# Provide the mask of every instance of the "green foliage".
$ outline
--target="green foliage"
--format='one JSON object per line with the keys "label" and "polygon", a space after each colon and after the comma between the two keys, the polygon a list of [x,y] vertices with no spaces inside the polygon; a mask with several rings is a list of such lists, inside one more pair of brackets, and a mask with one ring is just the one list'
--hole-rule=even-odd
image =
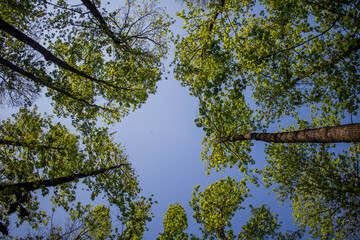
{"label": "green foliage", "polygon": [[162,233],[160,235],[158,239],[161,240],[165,239],[169,240],[182,239],[188,239],[188,234],[183,232],[188,228],[188,226],[187,217],[184,208],[179,204],[177,204],[173,205],[171,203],[168,209],[164,215],[164,219],[163,223],[164,229]]}
{"label": "green foliage", "polygon": [[124,213],[120,216],[118,218],[122,223],[123,226],[127,228],[119,235],[118,234],[117,239],[128,239],[126,240],[139,239],[137,240],[143,239],[144,232],[150,230],[146,227],[146,223],[151,221],[153,216],[151,210],[153,202],[151,198],[142,197],[129,202],[124,210],[123,209]]}
{"label": "green foliage", "polygon": [[338,239],[357,238],[359,235],[359,195],[360,191],[359,184],[359,180],[360,176],[358,171],[359,161],[359,144],[352,145],[348,150],[339,153],[335,153],[332,145],[296,144],[291,144],[287,145],[281,144],[276,145],[274,144],[267,147],[268,160],[269,164],[264,171],[264,179],[267,184],[277,183],[274,190],[280,201],[291,200],[293,207],[293,213],[295,220],[302,226],[308,226],[313,237],[324,239],[334,238]]}
{"label": "green foliage", "polygon": [[223,239],[228,238],[232,239],[234,235],[232,229],[226,231],[225,229],[232,226],[231,220],[237,210],[243,209],[240,204],[243,202],[246,197],[251,196],[248,192],[245,181],[237,182],[228,176],[226,179],[221,179],[217,182],[213,183],[202,192],[199,192],[199,185],[194,187],[193,196],[190,205],[194,211],[194,218],[197,223],[201,224],[201,229],[204,235],[202,239]]}
{"label": "green foliage", "polygon": [[[125,226],[125,231],[110,236],[114,237],[119,234],[130,235],[127,239],[140,239],[145,229],[144,224],[152,219],[150,209],[153,201],[140,196],[140,189],[138,185],[137,177],[131,168],[119,144],[114,143],[106,128],[93,128],[91,132],[79,136],[69,132],[67,128],[59,123],[52,124],[50,115],[43,118],[35,110],[20,109],[19,113],[13,115],[13,119],[4,120],[0,126],[0,139],[7,140],[7,144],[1,143],[1,177],[0,206],[2,213],[0,220],[5,226],[10,225],[9,217],[16,212],[18,216],[17,227],[27,220],[35,230],[42,224],[47,225],[49,218],[46,212],[41,209],[39,199],[50,194],[53,208],[61,207],[66,211],[73,215],[75,210],[80,214],[77,218],[83,218],[88,229],[101,226],[93,222],[99,217],[104,219],[107,210],[101,206],[97,206],[90,212],[89,206],[82,208],[76,200],[77,183],[81,181],[83,185],[91,194],[91,199],[95,200],[98,196],[107,199],[109,205],[115,207],[113,215],[117,216],[120,224]],[[70,177],[78,173],[90,173],[99,169],[120,165],[124,166],[98,174],[94,174],[82,179],[78,178],[74,180],[59,183],[55,180],[60,177]],[[53,188],[38,186],[39,191],[35,192],[27,187],[5,187],[12,184],[41,181],[45,179],[54,181]],[[102,228],[110,229],[103,233],[110,235],[111,222]],[[93,230],[92,235],[102,234]],[[86,217],[80,217],[84,215],[91,214]]]}
{"label": "green foliage", "polygon": [[281,226],[281,222],[278,222],[278,214],[271,213],[270,208],[267,208],[266,205],[261,205],[260,207],[254,208],[250,205],[252,217],[250,217],[247,223],[242,226],[242,230],[239,235],[237,239],[252,239],[256,240],[271,239],[277,239],[290,240],[301,239],[303,235],[303,230],[299,229],[298,231],[292,232],[288,231],[284,233],[278,231]]}
{"label": "green foliage", "polygon": [[[205,8],[186,0],[188,10],[183,10],[177,14],[184,22],[184,28],[188,34],[183,37],[175,39],[176,49],[174,62],[176,78],[185,86],[189,87],[191,94],[200,100],[199,117],[196,121],[197,126],[203,128],[206,134],[202,142],[203,146],[202,159],[208,167],[208,174],[213,168],[217,171],[230,167],[236,166],[250,178],[253,172],[250,165],[255,162],[251,155],[252,143],[248,141],[230,142],[219,142],[221,138],[249,133],[253,131],[266,131],[270,125],[283,120],[296,124],[279,130],[298,130],[343,124],[345,117],[352,120],[358,113],[360,98],[358,89],[359,83],[359,51],[360,47],[359,22],[360,7],[357,1],[304,1],[272,0],[220,1],[212,0]],[[357,145],[350,146],[348,152],[335,154],[340,149],[340,145],[292,144],[271,144],[267,149],[269,165],[260,173],[265,174],[265,185],[273,185],[280,200],[291,200],[296,221],[302,226],[309,226],[313,237],[344,239],[345,238],[359,238],[358,225],[358,176]]]}
{"label": "green foliage", "polygon": [[[248,192],[249,189],[246,186],[246,178],[239,182],[237,182],[233,179],[228,177],[212,184],[201,192],[199,191],[200,185],[194,187],[193,197],[190,204],[194,211],[194,220],[201,225],[202,235],[201,239],[220,239],[224,240],[237,239],[277,239],[281,240],[298,239],[302,238],[304,231],[300,229],[294,232],[288,231],[284,233],[280,232],[281,222],[278,222],[278,215],[272,213],[266,205],[262,205],[258,208],[254,208],[250,205],[252,215],[246,224],[241,227],[241,232],[237,223],[233,228],[231,221],[235,214],[240,210],[245,208],[241,206],[246,197],[251,196]],[[164,230],[161,234],[158,239],[189,239],[188,233],[184,233],[188,226],[186,214],[183,207],[180,204],[170,205],[164,216]],[[200,239],[192,233],[190,239]],[[239,233],[236,235],[237,230]]]}
{"label": "green foliage", "polygon": [[285,116],[295,117],[300,109],[314,105],[318,106],[322,112],[332,118],[342,118],[347,114],[356,116],[359,102],[359,95],[356,89],[359,77],[358,60],[359,38],[357,30],[359,7],[354,1],[343,1],[333,5],[327,2],[318,3],[295,2],[285,1],[226,1],[223,6],[220,1],[211,1],[205,9],[190,3],[188,5],[189,10],[178,13],[179,17],[183,19],[188,36],[176,39],[175,74],[182,84],[189,87],[192,94],[200,99],[199,117],[196,121],[199,127],[203,127],[205,131],[203,159],[211,168],[219,169],[235,164],[236,157],[239,167],[254,163],[249,156],[250,147],[248,142],[218,146],[213,142],[217,137],[246,133],[258,130],[265,130],[269,124],[279,120]]}
{"label": "green foliage", "polygon": [[[38,229],[35,234],[31,233],[31,232],[27,234],[25,238],[15,238],[20,240],[25,239],[32,239],[41,240],[45,239],[49,240],[60,239],[108,239],[112,236],[110,234],[112,230],[111,227],[110,209],[106,206],[100,205],[93,207],[89,204],[85,206],[78,205],[70,212],[70,218],[63,227],[58,227],[51,224],[51,229]],[[51,220],[53,222],[54,215]]]}

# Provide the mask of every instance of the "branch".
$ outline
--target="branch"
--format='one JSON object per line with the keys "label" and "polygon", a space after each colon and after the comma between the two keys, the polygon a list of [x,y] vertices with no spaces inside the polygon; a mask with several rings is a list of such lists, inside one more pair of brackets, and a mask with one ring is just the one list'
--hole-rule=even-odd
{"label": "branch", "polygon": [[99,23],[101,28],[103,29],[107,36],[108,35],[110,37],[114,44],[120,48],[124,48],[120,45],[122,45],[122,43],[115,35],[115,34],[110,28],[94,4],[89,0],[82,0],[82,3],[87,7],[90,12]]}
{"label": "branch", "polygon": [[209,25],[208,31],[210,35],[211,33],[211,32],[217,19],[217,18],[225,4],[225,0],[219,0],[220,4],[220,8],[218,8],[213,17]]}
{"label": "branch", "polygon": [[312,41],[313,40],[322,36],[333,28],[337,22],[340,17],[338,17],[329,28],[319,34],[314,36],[307,40],[303,42],[285,49],[282,49],[274,53],[270,54],[267,55],[254,61],[254,63],[276,55],[283,52],[296,49],[297,48],[307,43]]}
{"label": "branch", "polygon": [[205,49],[208,39],[209,39],[215,23],[217,19],[217,18],[220,13],[222,9],[225,5],[225,0],[219,0],[220,4],[219,5],[220,7],[215,10],[217,10],[214,15],[212,19],[210,21],[208,29],[208,35],[206,37],[205,42],[203,48],[203,55],[206,56],[206,47]]}
{"label": "branch", "polygon": [[340,53],[330,58],[321,64],[320,65],[319,67],[311,69],[311,70],[291,81],[295,82],[295,83],[304,78],[312,76],[314,74],[320,70],[324,69],[327,66],[334,64],[350,54],[360,49],[360,39],[357,39],[356,44],[351,46],[350,46],[348,50]]}

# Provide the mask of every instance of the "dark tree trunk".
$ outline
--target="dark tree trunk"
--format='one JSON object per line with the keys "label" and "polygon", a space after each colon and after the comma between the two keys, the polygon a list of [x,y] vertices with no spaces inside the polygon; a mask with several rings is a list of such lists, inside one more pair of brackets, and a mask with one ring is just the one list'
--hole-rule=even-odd
{"label": "dark tree trunk", "polygon": [[106,85],[106,86],[122,90],[130,90],[132,89],[124,88],[120,87],[107,82],[90,76],[84,72],[77,69],[71,66],[67,63],[54,55],[48,50],[42,46],[37,42],[11,25],[6,22],[2,19],[0,17],[0,29],[5,32],[22,42],[30,46],[35,50],[41,54],[43,55],[46,60],[51,62],[64,69],[74,73],[87,79],[91,81]]}
{"label": "dark tree trunk", "polygon": [[16,146],[19,147],[29,147],[27,148],[34,147],[41,148],[49,150],[65,150],[66,148],[57,147],[45,145],[40,145],[37,143],[35,144],[30,146],[29,144],[19,141],[8,140],[0,138],[0,145]]}
{"label": "dark tree trunk", "polygon": [[241,135],[230,136],[223,138],[216,139],[220,142],[231,142],[249,140],[256,140],[274,143],[302,143],[306,142],[311,143],[325,143],[348,142],[360,142],[360,122],[355,124],[350,124],[331,127],[325,127],[313,129],[307,129],[298,131],[277,133],[249,133]]}
{"label": "dark tree trunk", "polygon": [[85,6],[99,23],[101,28],[102,28],[108,37],[112,40],[116,47],[121,48],[125,47],[123,45],[124,43],[117,38],[116,35],[110,28],[94,4],[89,0],[82,0],[82,2]]}
{"label": "dark tree trunk", "polygon": [[54,187],[58,185],[71,182],[77,179],[79,179],[91,176],[95,176],[108,171],[119,168],[123,166],[128,164],[119,164],[121,165],[117,165],[110,167],[106,168],[102,168],[98,170],[91,171],[86,173],[79,173],[68,176],[61,177],[53,179],[37,180],[38,181],[20,183],[6,184],[0,185],[0,191],[4,191],[7,188],[15,187],[19,187],[25,189],[27,193],[28,192],[37,190],[46,187]]}

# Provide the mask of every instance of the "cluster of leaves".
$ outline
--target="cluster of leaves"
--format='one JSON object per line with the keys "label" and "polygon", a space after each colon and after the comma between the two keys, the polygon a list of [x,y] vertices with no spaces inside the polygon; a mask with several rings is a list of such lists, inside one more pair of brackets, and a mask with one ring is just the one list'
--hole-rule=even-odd
{"label": "cluster of leaves", "polygon": [[[52,211],[60,207],[70,215],[71,227],[65,230],[61,227],[51,227],[49,234],[37,235],[36,239],[52,238],[101,239],[141,239],[146,228],[146,223],[152,219],[151,207],[154,202],[152,198],[141,197],[137,176],[129,163],[122,147],[114,141],[108,128],[98,126],[98,120],[102,118],[106,124],[117,122],[129,112],[141,106],[151,94],[156,93],[156,84],[161,78],[163,68],[162,61],[165,57],[168,49],[167,40],[168,29],[172,22],[162,9],[158,8],[155,1],[144,1],[140,4],[132,0],[127,0],[122,8],[108,11],[102,1],[82,0],[77,4],[72,1],[58,0],[28,0],[22,1],[6,0],[1,3],[0,21],[0,104],[19,107],[19,112],[1,123],[0,128],[0,219],[0,230],[3,235],[9,235],[8,226],[14,223],[17,228],[26,221],[34,229],[38,230],[51,219],[41,206],[41,200],[48,196],[53,205]],[[51,100],[53,111],[59,118],[70,118],[75,129],[71,131],[61,123],[52,123],[53,116],[39,114],[37,107],[30,108],[41,95],[41,90],[45,90],[45,97]],[[78,185],[90,192],[89,200],[94,201],[100,198],[106,199],[106,205],[82,205],[77,198]],[[13,220],[12,214],[17,214],[17,219]]]}
{"label": "cluster of leaves", "polygon": [[334,126],[351,122],[357,117],[360,102],[359,79],[360,42],[359,21],[360,10],[358,1],[347,0],[334,2],[323,0],[310,1],[270,0],[212,0],[204,8],[198,2],[186,1],[188,9],[180,12],[178,16],[183,19],[187,36],[175,39],[176,49],[174,62],[176,78],[185,86],[189,87],[191,94],[199,99],[199,117],[196,121],[197,126],[203,128],[206,134],[202,142],[203,146],[202,159],[208,167],[208,174],[214,169],[218,171],[235,166],[259,187],[259,180],[255,175],[263,177],[266,187],[272,186],[279,199],[285,202],[291,200],[295,220],[302,226],[309,227],[312,237],[325,239],[334,238],[339,239],[356,238],[360,237],[358,212],[359,200],[359,171],[358,144],[351,144],[344,153],[340,153],[341,145],[335,144],[320,144],[298,143],[290,144],[274,143],[266,147],[268,166],[260,171],[251,167],[255,162],[251,154],[253,143],[244,137],[240,140],[234,140],[233,136],[244,136],[253,132],[274,129],[274,123],[279,123],[283,126],[293,122],[293,126],[280,128],[280,132],[284,132]]}
{"label": "cluster of leaves", "polygon": [[359,144],[352,145],[349,149],[337,154],[332,150],[331,146],[323,144],[319,146],[313,144],[299,146],[298,144],[272,144],[267,147],[268,161],[269,163],[262,172],[264,176],[265,183],[271,186],[273,182],[279,185],[273,189],[282,203],[289,199],[293,206],[293,213],[297,222],[302,226],[308,226],[313,237],[327,239],[331,238],[342,239],[355,239],[359,234],[359,195],[360,191],[359,184],[360,175],[359,168]]}
{"label": "cluster of leaves", "polygon": [[[271,213],[270,209],[265,205],[254,208],[250,205],[252,215],[246,224],[242,226],[241,230],[233,229],[231,221],[237,211],[244,209],[241,205],[247,197],[252,197],[246,185],[246,180],[239,182],[232,178],[228,177],[226,179],[222,179],[212,184],[201,192],[199,185],[194,188],[193,196],[189,204],[193,208],[195,221],[200,224],[203,235],[201,239],[220,239],[224,240],[237,239],[277,239],[281,240],[290,239],[301,239],[303,235],[303,229],[293,232],[288,231],[284,233],[280,232],[281,222],[278,221],[278,215]],[[183,207],[179,204],[170,206],[164,216],[164,230],[158,239],[189,239],[188,233],[184,232],[188,228],[187,217]],[[192,234],[189,238],[195,240],[199,238]]]}

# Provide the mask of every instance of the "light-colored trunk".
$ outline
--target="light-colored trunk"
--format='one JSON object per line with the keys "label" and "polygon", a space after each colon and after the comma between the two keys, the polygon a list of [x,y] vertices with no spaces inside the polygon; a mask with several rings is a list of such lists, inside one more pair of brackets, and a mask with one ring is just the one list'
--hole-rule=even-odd
{"label": "light-colored trunk", "polygon": [[249,140],[255,140],[268,142],[275,143],[306,143],[304,142],[313,143],[325,143],[348,142],[360,142],[360,123],[356,123],[354,124],[350,124],[331,127],[325,127],[313,129],[308,129],[296,131],[289,132],[275,133],[248,133],[241,135],[235,135],[217,139],[219,143],[220,142],[231,142]]}

